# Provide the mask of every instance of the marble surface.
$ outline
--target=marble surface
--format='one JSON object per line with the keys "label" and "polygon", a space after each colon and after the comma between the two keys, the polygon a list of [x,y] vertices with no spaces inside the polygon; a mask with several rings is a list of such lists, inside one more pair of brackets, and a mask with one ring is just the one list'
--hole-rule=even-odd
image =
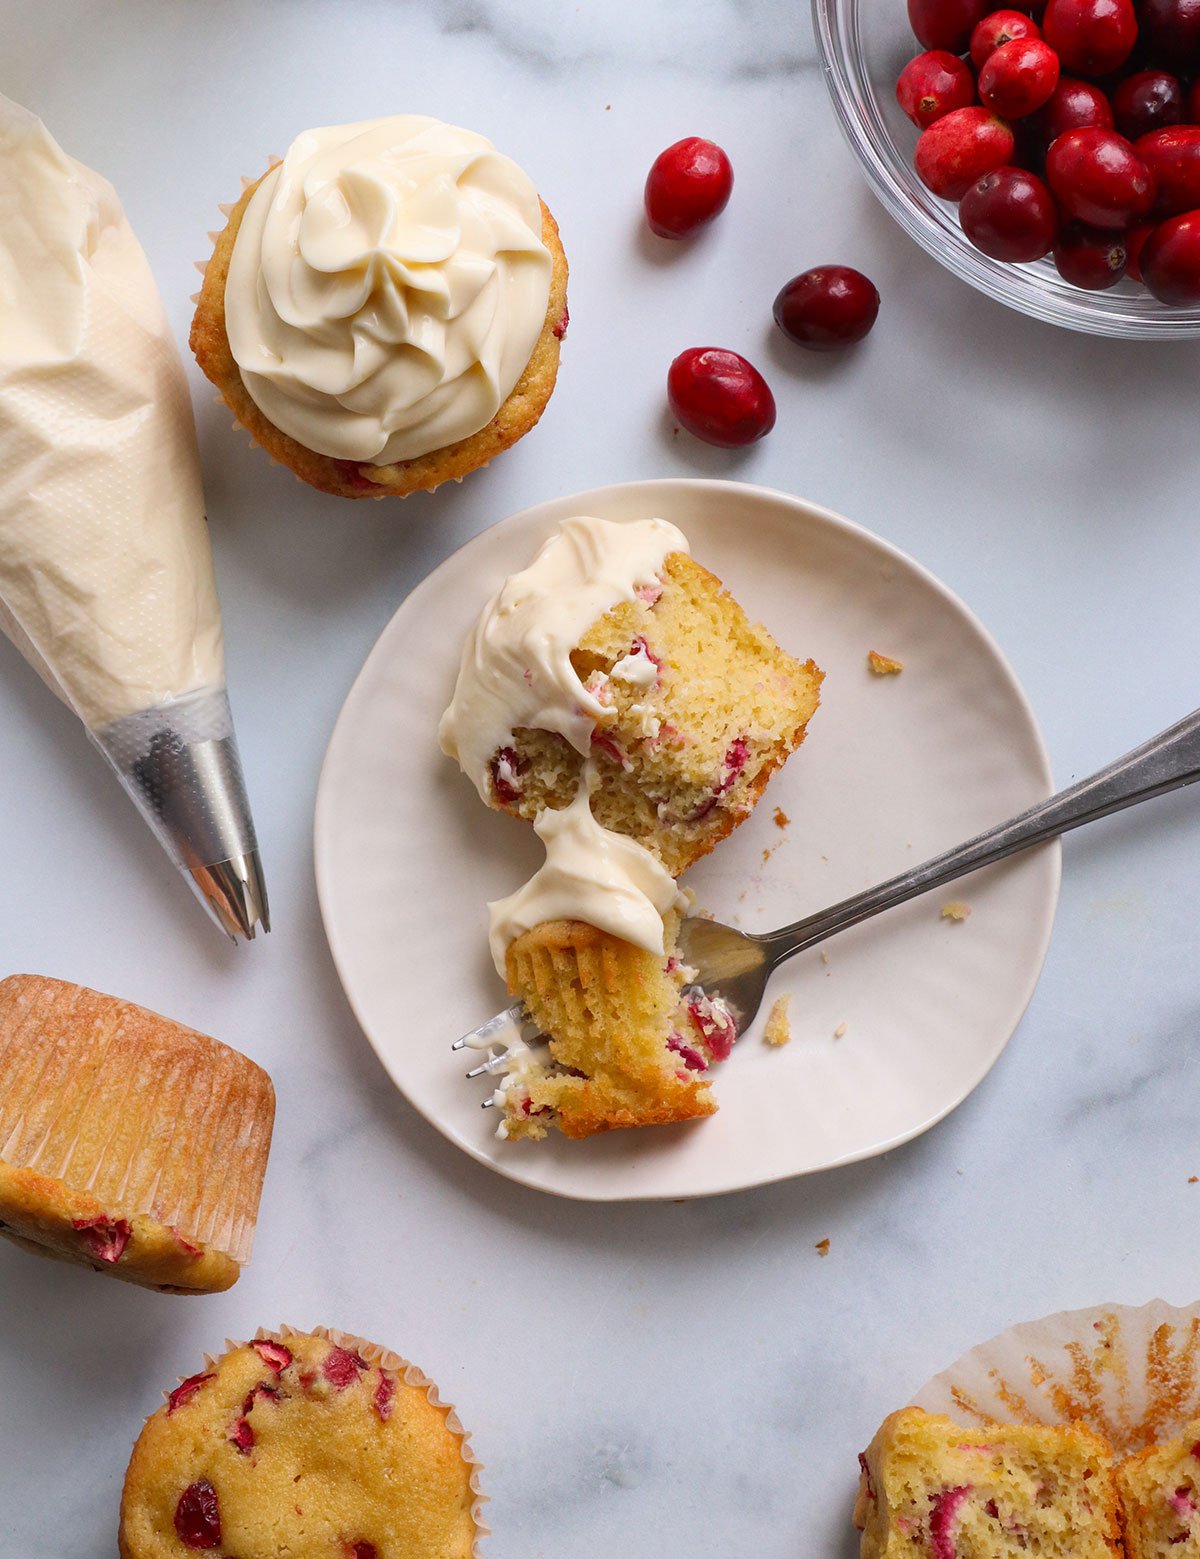
{"label": "marble surface", "polygon": [[[348,505],[304,489],[248,448],[192,371],[228,639],[230,678],[276,913],[271,938],[234,950],[208,926],[68,716],[12,653],[0,654],[0,964],[90,983],[171,1013],[246,1049],[275,1074],[280,1113],[254,1265],[225,1297],[166,1299],[0,1249],[0,1552],[15,1559],[108,1559],[128,1445],[161,1391],[210,1347],[265,1322],[330,1323],[393,1344],[423,1365],[459,1404],[488,1468],[495,1559],[677,1555],[848,1558],[855,1454],[887,1412],[967,1346],[1018,1320],[1100,1301],[1195,1300],[1200,1157],[1194,1126],[1200,996],[1196,975],[1199,796],[1176,795],[1068,841],[1057,931],[1038,994],[1002,1061],[973,1097],[935,1131],[888,1157],[825,1176],[701,1204],[574,1206],[503,1182],[455,1151],[397,1097],[353,1023],[326,952],[313,891],[310,828],[317,771],[334,715],[363,657],[405,592],[463,538],[530,501],[608,481],[672,473],[733,475],[799,492],[878,530],[941,575],[975,607],[1009,654],[1039,713],[1060,781],[1089,771],[1196,703],[1200,530],[1195,523],[1194,348],[1097,342],[1032,323],[969,291],[904,238],[869,195],[833,123],[804,8],[777,0],[524,0],[276,0],[26,6],[3,0],[3,89],[42,115],[70,151],[112,177],[148,250],[181,340],[214,208],[304,125],[423,110],[482,129],[530,169],[559,219],[572,265],[571,324],[559,387],[541,426],[519,448],[454,491],[396,506]],[[683,346],[718,343],[747,351],[769,372],[781,413],[772,437],[740,457],[674,437],[662,404],[665,366]],[[870,342],[844,360],[804,359],[770,334],[769,305],[783,279],[831,258],[861,265],[881,288],[883,311]],[[689,132],[721,140],[738,173],[733,205],[703,243],[670,251],[640,231],[640,184],[658,149]]]}

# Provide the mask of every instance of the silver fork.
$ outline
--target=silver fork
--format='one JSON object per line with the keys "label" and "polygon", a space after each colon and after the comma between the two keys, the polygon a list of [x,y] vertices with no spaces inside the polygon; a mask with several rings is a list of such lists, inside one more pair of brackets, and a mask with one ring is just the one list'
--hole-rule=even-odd
{"label": "silver fork", "polygon": [[[1015,817],[914,868],[832,906],[772,932],[752,934],[700,916],[682,922],[676,956],[696,970],[695,984],[727,1005],[742,1033],[758,1013],[769,977],[782,962],[875,915],[982,868],[1097,819],[1200,779],[1200,711],[1195,712],[1098,772]],[[473,1077],[505,1069],[511,1052],[492,1053],[498,1045],[522,1043],[523,1009],[517,1003],[455,1042],[453,1049],[488,1050],[488,1059],[465,1075]]]}

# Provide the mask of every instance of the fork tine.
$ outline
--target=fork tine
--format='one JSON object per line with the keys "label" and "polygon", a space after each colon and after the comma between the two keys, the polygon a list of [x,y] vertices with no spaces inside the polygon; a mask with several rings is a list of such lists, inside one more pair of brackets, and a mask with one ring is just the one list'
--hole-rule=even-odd
{"label": "fork tine", "polygon": [[523,1005],[516,1003],[495,1015],[477,1028],[462,1036],[451,1045],[452,1050],[457,1051],[464,1048],[487,1049],[495,1045],[500,1037],[507,1033],[511,1035],[514,1030],[519,1034],[524,1015]]}

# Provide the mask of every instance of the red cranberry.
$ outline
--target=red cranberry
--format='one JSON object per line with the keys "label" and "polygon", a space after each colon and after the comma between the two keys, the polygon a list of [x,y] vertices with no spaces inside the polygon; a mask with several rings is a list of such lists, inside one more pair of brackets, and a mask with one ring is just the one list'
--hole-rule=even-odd
{"label": "red cranberry", "polygon": [[644,199],[647,220],[652,230],[662,238],[683,239],[711,222],[726,207],[733,187],[733,171],[726,153],[713,142],[697,137],[687,137],[675,143],[660,154],[653,163],[646,181]]}
{"label": "red cranberry", "polygon": [[1129,55],[1137,38],[1138,24],[1131,0],[1049,0],[1042,23],[1045,39],[1058,54],[1063,69],[1087,77],[1101,77],[1117,69]]}
{"label": "red cranberry", "polygon": [[835,350],[858,342],[868,334],[877,318],[880,300],[875,286],[857,270],[839,264],[812,268],[789,281],[776,297],[773,310],[774,319],[785,335],[802,346],[821,351]]}
{"label": "red cranberry", "polygon": [[747,446],[769,433],[776,422],[775,398],[761,374],[745,358],[732,351],[707,347],[687,349],[672,362],[668,375],[668,401],[680,424],[697,438],[719,447],[734,448]]}
{"label": "red cranberry", "polygon": [[909,61],[897,79],[896,96],[901,109],[912,122],[922,129],[954,109],[972,104],[975,99],[975,82],[970,70],[960,58],[945,51],[926,51]]}
{"label": "red cranberry", "polygon": [[210,1380],[215,1378],[213,1372],[202,1372],[187,1378],[168,1395],[167,1402],[167,1411],[168,1417],[186,1403]]}
{"label": "red cranberry", "polygon": [[1200,0],[1139,0],[1138,9],[1141,33],[1148,57],[1152,62],[1181,75],[1191,75],[1200,63]]}
{"label": "red cranberry", "polygon": [[212,1483],[203,1478],[187,1487],[178,1500],[174,1516],[174,1528],[185,1547],[200,1550],[214,1549],[220,1545],[222,1535],[217,1495]]}
{"label": "red cranberry", "polygon": [[976,247],[994,259],[1021,263],[1040,259],[1052,250],[1058,229],[1057,210],[1052,196],[1043,181],[1027,171],[1013,167],[1005,167],[985,175],[964,195],[960,208],[960,218],[964,232]]}
{"label": "red cranberry", "polygon": [[1138,283],[1143,281],[1140,262],[1141,253],[1149,236],[1155,229],[1155,223],[1140,223],[1131,228],[1125,235],[1125,244],[1127,256],[1126,274]]}
{"label": "red cranberry", "polygon": [[357,1381],[360,1372],[367,1369],[366,1361],[358,1354],[334,1344],[321,1367],[321,1371],[327,1381],[340,1391]]}
{"label": "red cranberry", "polygon": [[1110,130],[1084,129],[1069,132],[1056,140],[1047,153],[1047,178],[1053,192],[1069,216],[1088,225],[1107,230],[1122,230],[1149,211],[1156,190],[1153,174],[1128,141]]}
{"label": "red cranberry", "polygon": [[1194,123],[1200,122],[1200,78],[1192,84],[1188,95],[1187,104],[1186,121]]}
{"label": "red cranberry", "polygon": [[921,134],[915,150],[916,170],[923,181],[937,196],[956,201],[984,174],[1008,163],[1013,152],[1014,138],[1011,128],[990,111],[981,107],[969,107],[956,110],[940,119]]}
{"label": "red cranberry", "polygon": [[1163,215],[1174,215],[1200,207],[1200,126],[1178,125],[1151,132],[1137,141],[1134,149],[1150,169],[1156,184],[1155,211]]}
{"label": "red cranberry", "polygon": [[996,49],[1011,41],[1022,39],[1040,39],[1042,35],[1039,27],[1028,15],[1012,10],[999,10],[989,13],[973,30],[970,42],[970,57],[977,71],[981,70],[987,59]]}
{"label": "red cranberry", "polygon": [[1184,305],[1200,303],[1200,209],[1171,217],[1153,230],[1141,250],[1140,265],[1143,283],[1155,297],[1165,304]]}
{"label": "red cranberry", "polygon": [[249,1344],[258,1354],[263,1361],[279,1374],[293,1363],[293,1355],[291,1350],[281,1343],[272,1339],[256,1339]]}
{"label": "red cranberry", "polygon": [[912,31],[924,49],[931,50],[946,50],[953,54],[963,54],[966,50],[973,30],[988,9],[986,0],[907,0],[907,12]]}
{"label": "red cranberry", "polygon": [[1054,261],[1061,277],[1074,285],[1089,290],[1103,290],[1113,286],[1122,279],[1126,269],[1127,251],[1120,235],[1091,229],[1073,222],[1062,230],[1053,252]]}
{"label": "red cranberry", "polygon": [[380,1378],[373,1397],[373,1403],[374,1409],[381,1421],[386,1422],[390,1415],[395,1391],[395,1382],[391,1376],[381,1372]]}
{"label": "red cranberry", "polygon": [[1117,129],[1130,140],[1135,140],[1140,136],[1165,127],[1179,124],[1184,118],[1184,90],[1178,78],[1164,71],[1144,70],[1129,76],[1114,89],[1112,103]]}
{"label": "red cranberry", "polygon": [[1100,88],[1091,83],[1067,76],[1060,76],[1059,82],[1047,103],[1037,116],[1036,125],[1044,146],[1048,148],[1059,137],[1071,130],[1085,128],[1113,129],[1114,117],[1108,98]]}
{"label": "red cranberry", "polygon": [[979,92],[982,103],[1004,118],[1015,119],[1025,117],[1046,103],[1057,85],[1059,77],[1059,58],[1045,42],[1035,39],[1023,39],[1004,44],[989,56],[979,75]]}

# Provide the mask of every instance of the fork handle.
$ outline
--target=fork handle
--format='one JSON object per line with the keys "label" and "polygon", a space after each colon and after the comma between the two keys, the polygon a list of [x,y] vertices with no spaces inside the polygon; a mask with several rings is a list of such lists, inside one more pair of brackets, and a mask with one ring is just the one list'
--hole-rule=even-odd
{"label": "fork handle", "polygon": [[773,966],[847,928],[939,886],[1099,818],[1200,779],[1200,709],[1096,773],[1009,820],[916,867],[822,911],[760,937]]}

